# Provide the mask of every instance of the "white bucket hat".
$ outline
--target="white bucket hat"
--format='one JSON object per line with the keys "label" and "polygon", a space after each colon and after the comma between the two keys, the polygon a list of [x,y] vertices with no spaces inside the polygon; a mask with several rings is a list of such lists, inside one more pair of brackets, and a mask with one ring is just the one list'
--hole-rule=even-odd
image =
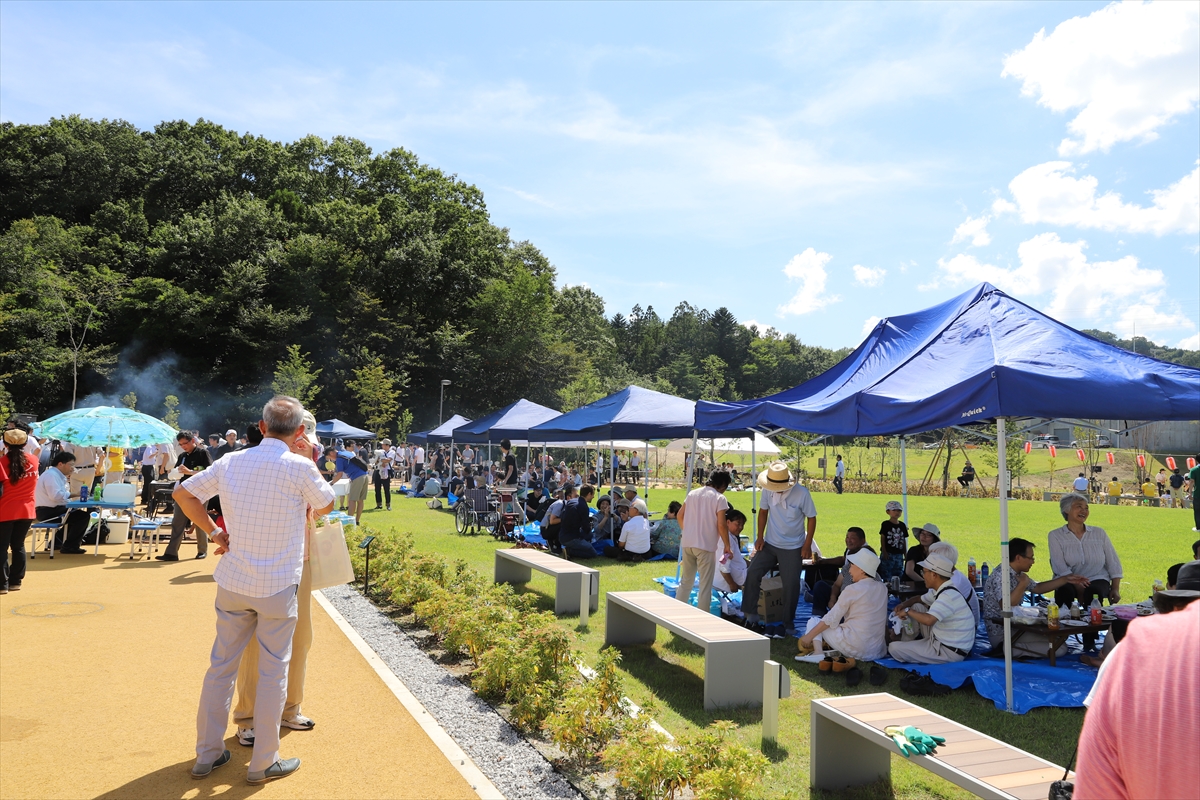
{"label": "white bucket hat", "polygon": [[879,568],[880,560],[876,554],[864,547],[855,553],[851,554],[846,557],[848,561],[863,570],[870,577],[875,577]]}
{"label": "white bucket hat", "polygon": [[759,474],[757,481],[759,486],[764,490],[780,492],[788,490],[795,485],[795,481],[786,465],[782,462],[774,462],[768,468]]}
{"label": "white bucket hat", "polygon": [[955,563],[948,558],[944,553],[930,553],[925,560],[918,563],[923,569],[931,571],[943,577],[949,578],[953,574]]}

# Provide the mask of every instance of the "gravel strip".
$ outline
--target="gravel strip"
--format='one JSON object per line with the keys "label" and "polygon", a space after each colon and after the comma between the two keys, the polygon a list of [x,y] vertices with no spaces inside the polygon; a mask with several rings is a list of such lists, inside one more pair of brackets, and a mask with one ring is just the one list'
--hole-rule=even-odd
{"label": "gravel strip", "polygon": [[531,745],[522,738],[500,715],[469,688],[426,655],[398,626],[358,592],[345,585],[323,589],[325,596],[459,745],[508,800],[552,798],[582,799],[582,795]]}

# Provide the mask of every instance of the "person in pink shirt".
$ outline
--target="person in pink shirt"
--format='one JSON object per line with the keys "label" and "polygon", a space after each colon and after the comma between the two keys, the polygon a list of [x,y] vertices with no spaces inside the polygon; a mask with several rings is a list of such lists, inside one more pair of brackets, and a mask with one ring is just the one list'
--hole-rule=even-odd
{"label": "person in pink shirt", "polygon": [[[1074,795],[1075,800],[1118,800],[1140,798],[1171,800],[1200,797],[1200,602],[1193,601],[1180,611],[1136,619],[1104,665],[1092,695],[1080,740]],[[1177,589],[1172,593],[1189,592],[1200,598],[1200,591]]]}

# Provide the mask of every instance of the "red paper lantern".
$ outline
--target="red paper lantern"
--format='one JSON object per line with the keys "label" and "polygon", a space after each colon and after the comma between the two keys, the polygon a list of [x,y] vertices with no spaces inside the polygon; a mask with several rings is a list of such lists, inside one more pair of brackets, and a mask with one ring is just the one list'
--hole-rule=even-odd
{"label": "red paper lantern", "polygon": [[1146,459],[1144,454],[1138,454],[1136,457],[1137,465],[1138,463],[1139,468],[1145,468],[1146,464]]}
{"label": "red paper lantern", "polygon": [[1055,458],[1057,454],[1056,446],[1050,444],[1049,449],[1051,458]]}
{"label": "red paper lantern", "polygon": [[1189,470],[1194,469],[1197,463],[1196,459],[1194,457],[1190,457],[1187,459],[1187,463]]}
{"label": "red paper lantern", "polygon": [[1030,454],[1032,449],[1032,442],[1026,441],[1024,444],[1024,451],[1026,454]]}
{"label": "red paper lantern", "polygon": [[1176,469],[1176,462],[1174,458],[1168,455],[1165,460],[1166,464],[1168,468],[1173,471]]}
{"label": "red paper lantern", "polygon": [[1109,465],[1115,465],[1115,455],[1111,452],[1106,452],[1106,459]]}
{"label": "red paper lantern", "polygon": [[1083,449],[1077,449],[1077,455],[1078,459],[1081,463],[1086,461],[1086,457],[1085,453]]}

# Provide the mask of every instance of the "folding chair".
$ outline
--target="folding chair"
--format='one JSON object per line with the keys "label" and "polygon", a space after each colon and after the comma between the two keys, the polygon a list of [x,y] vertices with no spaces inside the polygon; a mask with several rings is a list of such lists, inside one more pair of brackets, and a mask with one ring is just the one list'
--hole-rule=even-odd
{"label": "folding chair", "polygon": [[30,527],[30,533],[32,537],[32,547],[27,551],[30,559],[36,558],[39,536],[45,534],[45,546],[50,559],[54,559],[54,541],[59,532],[65,528],[67,514],[61,516],[34,522]]}

